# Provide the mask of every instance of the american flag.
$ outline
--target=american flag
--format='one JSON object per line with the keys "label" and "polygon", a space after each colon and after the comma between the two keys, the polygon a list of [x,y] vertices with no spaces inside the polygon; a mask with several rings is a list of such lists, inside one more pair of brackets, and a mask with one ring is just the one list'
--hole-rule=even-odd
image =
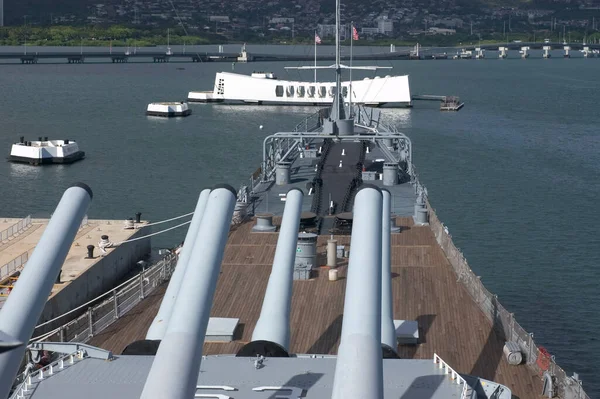
{"label": "american flag", "polygon": [[359,40],[359,36],[357,31],[355,27],[353,25],[352,27],[352,36],[353,40]]}
{"label": "american flag", "polygon": [[321,44],[321,40],[319,36],[315,33],[315,43],[317,44]]}

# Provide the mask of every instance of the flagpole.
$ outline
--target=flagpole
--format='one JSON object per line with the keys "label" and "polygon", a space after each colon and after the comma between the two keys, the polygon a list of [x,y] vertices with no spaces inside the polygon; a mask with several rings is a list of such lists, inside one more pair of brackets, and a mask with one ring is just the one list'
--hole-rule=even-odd
{"label": "flagpole", "polygon": [[317,39],[316,41],[317,34],[315,29],[314,36],[314,67],[315,65],[314,74],[314,81],[316,84],[316,76],[317,72],[316,68],[317,64]]}
{"label": "flagpole", "polygon": [[351,21],[351,46],[350,57],[349,84],[349,102],[350,116],[352,116],[352,73],[353,51],[353,44],[354,30],[353,21]]}

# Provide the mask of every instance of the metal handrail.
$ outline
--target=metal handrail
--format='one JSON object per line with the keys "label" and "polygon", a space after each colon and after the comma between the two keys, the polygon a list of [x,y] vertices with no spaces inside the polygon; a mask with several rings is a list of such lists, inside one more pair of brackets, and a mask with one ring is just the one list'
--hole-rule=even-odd
{"label": "metal handrail", "polygon": [[[86,343],[95,335],[101,332],[134,307],[164,282],[168,280],[174,271],[178,258],[177,254],[173,252],[167,255],[158,262],[139,273],[130,283],[112,290],[112,295],[97,305],[89,308],[86,312],[78,317],[43,335],[34,338],[35,341],[68,342]],[[15,381],[19,388],[14,392],[20,392],[19,390],[30,376],[26,370]],[[100,295],[97,299],[105,297],[107,293]],[[15,393],[11,398],[20,398]]]}
{"label": "metal handrail", "polygon": [[90,308],[84,313],[77,317],[46,333],[35,338],[36,341],[73,342],[86,343],[95,335],[102,331],[140,302],[165,281],[169,279],[176,265],[178,256],[174,253],[170,253],[153,265],[142,271],[135,277],[129,280],[129,283],[121,286],[117,289],[113,289],[97,297],[97,301],[104,298],[102,302]]}
{"label": "metal handrail", "polygon": [[527,366],[540,376],[546,372],[555,377],[556,385],[559,397],[569,397],[569,395],[582,399],[590,399],[588,395],[584,392],[580,380],[574,376],[570,378],[561,367],[556,364],[554,357],[549,355],[545,349],[538,347],[533,340],[533,334],[526,331],[514,318],[514,314],[509,312],[500,304],[497,295],[490,293],[482,283],[480,277],[474,274],[462,252],[453,243],[451,234],[438,218],[435,211],[427,199],[427,207],[429,211],[429,223],[430,227],[456,274],[459,282],[463,284],[467,291],[499,334],[507,340],[516,342],[525,356]]}
{"label": "metal handrail", "polygon": [[11,276],[16,270],[22,266],[24,266],[28,259],[28,252],[26,251],[20,255],[4,265],[0,267],[0,282],[7,278]]}
{"label": "metal handrail", "polygon": [[0,232],[0,242],[8,241],[12,236],[20,233],[25,230],[31,226],[31,215],[28,215],[27,217],[18,221],[18,222],[4,230]]}
{"label": "metal handrail", "polygon": [[450,374],[450,379],[454,381],[458,384],[462,384],[461,399],[468,399],[468,394],[469,386],[464,378],[457,372],[452,368],[438,355],[434,352],[433,360],[434,364],[439,364],[439,368],[444,370],[445,374]]}
{"label": "metal handrail", "polygon": [[[18,384],[10,398],[13,399],[23,399],[27,397],[28,393],[37,381],[43,380],[46,376],[50,376],[75,363],[75,359],[81,360],[85,357],[83,351],[78,351],[74,353],[64,355],[53,362],[44,367],[34,371],[26,376],[24,372],[22,381]],[[48,372],[48,374],[44,373]]]}

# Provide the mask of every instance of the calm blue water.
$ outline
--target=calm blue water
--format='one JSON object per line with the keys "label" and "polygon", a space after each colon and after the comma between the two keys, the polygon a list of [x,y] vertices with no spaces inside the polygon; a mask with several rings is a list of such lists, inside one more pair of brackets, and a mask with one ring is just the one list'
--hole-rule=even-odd
{"label": "calm blue water", "polygon": [[[410,73],[413,94],[459,95],[467,104],[459,113],[439,113],[437,103],[417,102],[412,110],[386,110],[386,114],[413,139],[415,163],[432,202],[475,272],[527,330],[534,332],[536,341],[547,348],[567,372],[578,371],[591,398],[600,395],[600,382],[593,370],[600,347],[596,332],[600,329],[600,301],[597,228],[600,224],[596,203],[600,193],[600,143],[598,103],[600,59],[530,59],[398,62],[380,64],[394,67],[394,73]],[[231,64],[129,64],[41,65],[0,65],[0,148],[9,153],[10,145],[22,135],[34,140],[39,136],[76,139],[87,154],[85,161],[70,166],[36,167],[0,162],[0,214],[12,217],[50,215],[65,188],[75,181],[84,181],[93,188],[95,196],[89,217],[124,219],[140,211],[146,219],[159,220],[192,211],[202,188],[224,181],[238,187],[259,164],[263,136],[274,131],[290,129],[313,108],[194,105],[191,118],[166,120],[144,117],[147,102],[185,99],[189,90],[211,89],[215,72],[232,68]],[[285,72],[283,64],[236,64],[235,71],[271,70],[283,77],[312,77],[312,73]],[[185,230],[154,239],[155,247],[171,246],[182,240]],[[310,46],[296,51],[310,52]],[[355,77],[369,76],[356,72]]]}

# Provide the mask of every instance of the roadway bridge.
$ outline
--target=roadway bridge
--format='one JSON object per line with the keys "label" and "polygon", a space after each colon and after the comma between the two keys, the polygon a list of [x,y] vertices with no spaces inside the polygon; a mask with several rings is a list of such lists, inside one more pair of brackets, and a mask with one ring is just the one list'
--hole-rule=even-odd
{"label": "roadway bridge", "polygon": [[[125,63],[134,60],[138,62],[153,62],[158,63],[174,61],[179,62],[249,62],[272,61],[314,61],[314,55],[266,54],[241,52],[243,53],[203,52],[174,52],[170,53],[151,51],[122,52],[92,51],[69,52],[65,51],[41,51],[39,52],[0,52],[0,61],[20,60],[23,64],[34,64],[41,60],[64,60],[68,63],[82,63],[86,60],[93,60],[97,62]],[[365,55],[354,55],[353,60],[384,60],[409,59],[409,51],[402,52],[391,52],[373,53]],[[324,55],[317,58],[321,61],[335,60],[335,55]],[[341,60],[349,60],[349,55],[343,55]]]}
{"label": "roadway bridge", "polygon": [[543,47],[547,46],[557,50],[563,49],[565,46],[569,46],[573,50],[581,50],[585,47],[589,47],[590,50],[600,49],[600,44],[565,43],[561,42],[550,42],[546,43],[542,42],[512,42],[508,43],[499,43],[493,44],[471,45],[452,47],[457,49],[474,50],[476,48],[480,48],[486,50],[498,50],[499,47],[504,47],[510,50],[519,50],[523,47],[530,47],[530,49],[543,49]]}
{"label": "roadway bridge", "polygon": [[[68,63],[83,63],[87,60],[99,62],[125,63],[130,61],[163,63],[170,62],[314,62],[314,54],[281,54],[255,53],[247,52],[244,48],[240,53],[228,52],[187,52],[183,51],[171,52],[164,52],[143,49],[132,51],[78,51],[0,52],[0,62],[20,61],[24,64],[34,64],[40,61],[64,60]],[[477,45],[469,45],[444,48],[448,50],[457,50],[474,51],[478,48],[485,51],[510,51],[526,49],[544,49],[544,47],[556,50],[565,50],[568,57],[567,48],[574,51],[583,50],[586,46],[589,51],[600,50],[600,44],[564,43],[553,42],[549,43],[537,42],[513,42],[508,44],[504,43]],[[353,55],[353,60],[395,60],[418,59],[447,59],[449,54],[434,54],[431,49],[420,48],[420,52],[405,50]],[[335,61],[335,54],[319,55],[318,61]],[[342,61],[349,61],[349,55],[344,53],[341,57]]]}

